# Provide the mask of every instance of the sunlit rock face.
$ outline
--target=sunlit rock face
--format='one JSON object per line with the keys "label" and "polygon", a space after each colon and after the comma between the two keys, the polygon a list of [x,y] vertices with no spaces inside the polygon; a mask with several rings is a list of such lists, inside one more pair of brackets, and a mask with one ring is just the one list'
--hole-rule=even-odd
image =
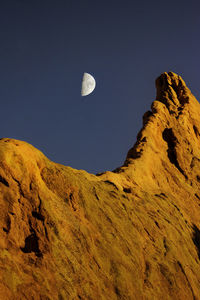
{"label": "sunlit rock face", "polygon": [[149,111],[143,116],[143,127],[139,133],[136,144],[129,151],[123,166],[111,172],[106,172],[97,176],[52,162],[34,147],[24,142],[10,139],[0,139],[0,299],[49,299],[53,300],[58,299],[150,299],[200,299],[200,124],[200,105],[180,77],[171,72],[162,74],[156,81],[157,96]]}

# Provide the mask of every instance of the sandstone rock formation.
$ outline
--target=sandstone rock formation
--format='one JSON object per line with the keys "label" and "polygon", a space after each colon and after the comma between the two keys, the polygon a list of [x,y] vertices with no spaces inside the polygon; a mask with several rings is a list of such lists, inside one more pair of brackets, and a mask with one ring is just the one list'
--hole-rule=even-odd
{"label": "sandstone rock formation", "polygon": [[32,146],[24,142],[5,138],[0,140],[0,299],[54,300],[71,299],[91,300],[124,299],[138,300],[143,299],[200,299],[200,105],[180,77],[171,72],[162,74],[156,81],[157,96],[150,110],[144,116],[142,129],[133,148],[129,151],[124,165],[112,172],[106,172],[97,176],[52,162]]}

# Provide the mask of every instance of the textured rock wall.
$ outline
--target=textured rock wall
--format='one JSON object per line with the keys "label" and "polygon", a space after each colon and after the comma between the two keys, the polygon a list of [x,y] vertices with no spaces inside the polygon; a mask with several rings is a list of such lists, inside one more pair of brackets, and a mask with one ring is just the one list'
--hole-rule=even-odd
{"label": "textured rock wall", "polygon": [[112,172],[106,172],[97,176],[51,162],[39,151],[25,142],[9,139],[0,139],[0,299],[46,299],[80,299],[84,300],[97,299],[200,299],[200,124],[200,105],[178,75],[171,72],[162,74],[156,81],[157,96],[150,110],[143,117],[143,129],[139,132],[136,144],[129,151],[124,165]]}

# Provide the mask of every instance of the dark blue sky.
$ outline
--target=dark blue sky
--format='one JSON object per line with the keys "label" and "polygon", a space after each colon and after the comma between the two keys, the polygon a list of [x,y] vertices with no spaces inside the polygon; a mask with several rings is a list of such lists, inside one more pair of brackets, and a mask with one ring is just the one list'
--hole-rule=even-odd
{"label": "dark blue sky", "polygon": [[[197,98],[200,99],[200,1],[162,1],[106,0],[0,0],[0,91],[1,111],[0,126],[1,136],[23,140],[38,148],[53,161],[79,169],[84,169],[93,173],[114,169],[122,164],[130,147],[135,143],[136,136],[142,125],[142,115],[148,110],[155,97],[155,78],[165,71],[172,71],[181,75]],[[82,74],[86,71],[95,77],[97,85],[95,91],[87,97],[80,97]]]}

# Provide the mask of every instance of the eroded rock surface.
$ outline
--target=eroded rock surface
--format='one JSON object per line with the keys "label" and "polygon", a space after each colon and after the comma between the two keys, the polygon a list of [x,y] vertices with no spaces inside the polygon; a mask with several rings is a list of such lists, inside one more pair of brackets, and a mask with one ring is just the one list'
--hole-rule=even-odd
{"label": "eroded rock surface", "polygon": [[128,153],[124,166],[113,171],[96,176],[83,171],[75,170],[50,161],[39,151],[25,142],[9,139],[0,139],[0,299],[46,299],[57,300],[68,299],[132,299],[200,299],[200,105],[180,77],[171,72],[162,74],[156,81],[157,96],[150,110],[143,116],[143,127],[138,136],[137,142]]}

